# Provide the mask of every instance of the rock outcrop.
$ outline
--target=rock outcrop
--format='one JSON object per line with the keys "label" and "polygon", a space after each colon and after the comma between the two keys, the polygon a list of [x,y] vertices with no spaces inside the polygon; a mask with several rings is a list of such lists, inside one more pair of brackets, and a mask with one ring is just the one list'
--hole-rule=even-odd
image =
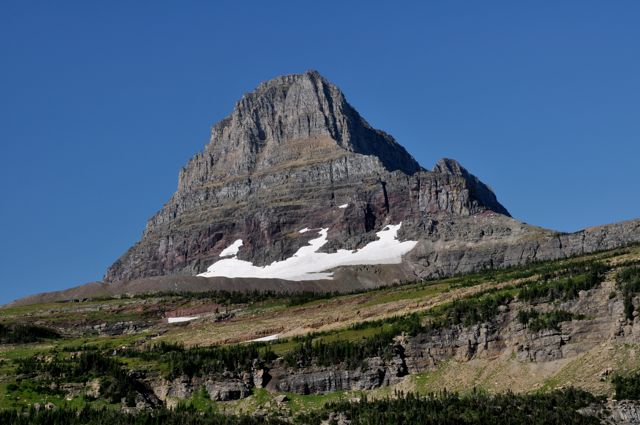
{"label": "rock outcrop", "polygon": [[387,360],[377,357],[367,359],[367,368],[349,369],[343,366],[337,367],[314,367],[296,370],[277,364],[268,372],[273,376],[266,388],[271,391],[278,392],[291,392],[301,394],[314,394],[350,390],[369,390],[398,383],[407,375],[407,369],[402,356],[397,352],[393,358]]}

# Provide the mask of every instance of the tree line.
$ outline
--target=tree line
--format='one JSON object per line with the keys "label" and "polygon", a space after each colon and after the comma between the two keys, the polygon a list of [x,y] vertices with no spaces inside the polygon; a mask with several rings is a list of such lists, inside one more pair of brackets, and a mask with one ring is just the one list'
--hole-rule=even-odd
{"label": "tree line", "polygon": [[348,420],[351,425],[448,424],[473,425],[477,424],[518,425],[556,424],[561,425],[588,425],[600,423],[597,417],[582,415],[578,410],[594,403],[602,404],[602,400],[585,391],[569,388],[548,393],[522,394],[510,393],[491,395],[475,391],[466,395],[445,392],[424,396],[396,393],[394,398],[371,400],[364,398],[358,402],[346,401],[331,403],[316,411],[300,414],[286,420],[273,416],[259,417],[222,415],[211,410],[203,412],[187,407],[179,407],[175,410],[159,409],[155,411],[143,411],[133,414],[111,409],[85,407],[81,409],[61,408],[37,411],[33,409],[21,411],[13,410],[0,411],[0,423],[19,425],[77,425],[90,423],[94,425],[245,425],[263,424],[268,425],[298,424],[318,425],[322,423],[337,424],[339,418]]}

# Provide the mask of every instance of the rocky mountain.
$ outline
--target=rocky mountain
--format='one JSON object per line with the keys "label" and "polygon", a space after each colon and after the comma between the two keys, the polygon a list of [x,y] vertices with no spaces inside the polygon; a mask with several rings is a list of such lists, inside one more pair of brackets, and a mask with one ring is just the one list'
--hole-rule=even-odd
{"label": "rocky mountain", "polygon": [[[302,74],[279,77],[261,84],[254,92],[244,95],[237,103],[232,113],[213,127],[210,143],[181,170],[177,191],[167,203],[148,223],[141,240],[110,267],[104,280],[111,283],[154,276],[178,274],[191,275],[201,273],[220,258],[219,254],[236,240],[243,240],[237,257],[261,266],[290,257],[316,234],[298,233],[302,228],[328,228],[328,244],[322,248],[328,252],[339,248],[356,249],[375,239],[375,233],[386,225],[411,220],[414,228],[424,218],[442,213],[454,216],[471,216],[486,212],[508,215],[491,190],[454,160],[444,159],[438,162],[432,171],[425,170],[389,135],[370,126],[347,101],[339,89],[313,70]],[[401,231],[405,233],[413,226],[407,223]],[[421,232],[414,229],[412,237]]]}
{"label": "rocky mountain", "polygon": [[103,281],[34,299],[66,299],[74,294],[134,293],[158,290],[262,289],[282,291],[351,291],[402,282],[525,264],[531,261],[556,259],[622,246],[640,241],[640,219],[592,228],[566,235],[513,220],[490,188],[453,159],[440,159],[430,171],[424,168],[389,135],[370,126],[347,101],[341,90],[313,70],[300,74],[281,76],[263,83],[238,101],[231,114],[212,127],[210,142],[180,170],[177,191],[148,222],[141,239],[108,268]]}
{"label": "rocky mountain", "polygon": [[[416,242],[410,251],[395,252],[397,258],[380,260],[381,267],[394,272],[385,274],[386,283],[472,271],[488,267],[504,267],[536,260],[557,258],[613,247],[640,240],[639,223],[633,222],[565,236],[513,220],[489,187],[453,159],[441,159],[429,172],[389,135],[370,126],[347,101],[341,90],[314,71],[304,73],[279,77],[263,83],[238,101],[232,113],[213,127],[210,142],[180,171],[177,191],[160,211],[149,220],[141,239],[107,270],[104,281],[112,284],[159,276],[191,276],[204,273],[208,277],[281,278],[280,273],[259,273],[258,268],[275,263],[276,267],[285,268],[289,259],[326,229],[326,238],[319,242],[318,253],[335,253],[341,249],[360,249],[377,240],[377,233],[387,226],[402,223],[397,235],[402,240]],[[375,260],[363,261],[361,257],[326,262],[335,272],[334,279],[346,274],[350,280],[373,282],[371,267],[375,268]],[[235,243],[239,245],[232,262],[220,255]],[[306,257],[308,263],[317,263],[317,257]],[[207,269],[218,261],[222,263],[206,273]],[[344,270],[343,263],[351,265],[349,273]]]}

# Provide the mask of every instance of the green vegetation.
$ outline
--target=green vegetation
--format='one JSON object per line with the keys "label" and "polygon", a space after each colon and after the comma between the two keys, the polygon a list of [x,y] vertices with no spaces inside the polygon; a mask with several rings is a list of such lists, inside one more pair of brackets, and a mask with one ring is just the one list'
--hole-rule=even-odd
{"label": "green vegetation", "polygon": [[[418,314],[413,314],[408,316],[369,323],[373,327],[379,327],[380,331],[364,338],[360,341],[353,341],[340,339],[336,340],[325,341],[315,335],[310,335],[285,355],[285,360],[290,367],[306,367],[314,363],[321,366],[326,366],[344,363],[351,368],[366,367],[366,358],[377,356],[388,358],[393,354],[391,345],[393,338],[402,333],[415,335],[423,329]],[[361,325],[360,329],[365,327]]]}
{"label": "green vegetation", "polygon": [[152,412],[144,411],[133,414],[105,408],[98,409],[87,407],[78,410],[67,408],[39,411],[33,409],[25,411],[9,410],[0,411],[0,423],[16,425],[83,425],[87,424],[98,425],[195,425],[255,425],[259,424],[272,425],[283,425],[288,422],[274,418],[259,418],[247,416],[225,416],[212,411],[201,412],[194,408],[181,406],[174,410],[160,409]]}
{"label": "green vegetation", "polygon": [[468,287],[487,282],[499,283],[519,279],[526,279],[536,276],[540,276],[543,281],[547,281],[570,274],[578,274],[583,272],[594,264],[600,264],[596,267],[606,267],[599,261],[628,252],[624,249],[592,255],[587,259],[581,258],[577,258],[562,260],[553,260],[537,262],[520,266],[515,266],[502,269],[488,269],[484,271],[472,274],[459,276],[444,280],[451,281],[451,288]]}
{"label": "green vegetation", "polygon": [[143,293],[130,295],[121,295],[114,297],[109,297],[95,298],[90,301],[106,301],[122,299],[139,299],[162,298],[179,298],[185,300],[204,300],[225,306],[247,304],[254,304],[274,300],[284,301],[287,306],[294,306],[303,304],[308,302],[327,299],[340,295],[346,295],[335,292],[314,292],[308,291],[292,294],[274,291],[260,291],[256,290],[244,292],[238,291],[214,290],[216,291],[167,291]]}
{"label": "green vegetation", "polygon": [[630,267],[621,271],[617,276],[617,287],[621,290],[623,297],[625,317],[629,320],[633,321],[635,308],[633,301],[634,297],[640,292],[640,267]]}
{"label": "green vegetation", "polygon": [[[118,403],[125,398],[127,406],[135,406],[135,399],[136,393],[146,391],[144,385],[127,373],[115,359],[94,351],[83,352],[80,356],[66,358],[52,357],[45,360],[37,356],[17,360],[18,367],[16,373],[31,378],[24,383],[38,385],[38,392],[46,394],[56,394],[57,390],[52,388],[51,383],[68,382],[76,382],[83,383],[100,378],[100,396],[108,399],[110,403]],[[16,383],[11,389],[18,391],[21,386]]]}
{"label": "green vegetation", "polygon": [[[517,395],[510,393],[495,395],[488,395],[476,392],[463,396],[453,393],[445,393],[423,397],[411,394],[399,397],[372,401],[364,400],[358,403],[343,402],[326,405],[326,411],[342,413],[351,420],[353,425],[362,424],[410,424],[414,423],[427,424],[508,424],[512,425],[523,424],[599,424],[598,418],[582,416],[577,410],[597,400],[594,396],[586,392],[574,389],[568,389],[563,391],[556,391],[545,394]],[[306,423],[319,424],[321,420],[315,415],[309,415]]]}
{"label": "green vegetation", "polygon": [[578,296],[579,292],[592,289],[601,284],[603,280],[608,267],[598,262],[572,265],[565,273],[570,276],[555,280],[545,280],[540,283],[530,284],[523,287],[519,292],[519,298],[524,301],[534,302],[541,300],[562,300],[564,301],[574,299]]}
{"label": "green vegetation", "polygon": [[293,350],[286,354],[285,359],[288,365],[292,367],[306,367],[314,363],[320,366],[328,366],[345,362],[348,368],[366,367],[366,362],[368,357],[377,356],[389,357],[391,349],[390,345],[392,336],[391,333],[382,333],[366,339],[359,343],[350,341],[340,340],[326,343],[321,340],[315,342],[311,339],[299,345]]}
{"label": "green vegetation", "polygon": [[633,400],[640,400],[640,371],[627,376],[617,374],[613,376],[612,381],[615,391],[615,398],[618,400],[628,399]]}
{"label": "green vegetation", "polygon": [[199,390],[195,391],[189,399],[184,400],[179,403],[180,407],[188,409],[191,408],[195,409],[199,411],[216,411],[216,402],[211,399],[209,394],[205,386],[202,386]]}
{"label": "green vegetation", "polygon": [[134,350],[124,350],[121,354],[128,357],[138,357],[144,360],[166,364],[169,371],[167,378],[172,379],[184,375],[191,377],[212,374],[218,374],[227,371],[249,371],[254,361],[263,362],[271,362],[277,357],[268,344],[254,343],[242,345],[199,347],[186,348],[179,344],[162,342],[140,351]]}
{"label": "green vegetation", "polygon": [[433,310],[429,314],[434,317],[430,328],[442,328],[456,325],[471,326],[479,323],[492,321],[499,313],[499,307],[507,305],[513,298],[511,289],[506,289],[502,290],[488,290],[478,295],[451,302]]}
{"label": "green vegetation", "polygon": [[517,317],[518,321],[533,332],[538,332],[544,330],[560,330],[560,323],[573,320],[582,320],[586,316],[578,314],[578,315],[562,310],[556,310],[549,312],[541,313],[534,309],[528,310],[519,310]]}
{"label": "green vegetation", "polygon": [[47,339],[51,339],[60,338],[60,334],[56,331],[52,329],[35,325],[19,324],[10,324],[8,325],[0,323],[0,343],[15,344],[21,344],[37,342]]}
{"label": "green vegetation", "polygon": [[10,410],[0,411],[0,423],[8,423],[16,425],[77,425],[90,423],[96,425],[176,425],[180,424],[201,425],[248,425],[259,424],[276,425],[288,423],[318,425],[332,415],[339,415],[350,420],[352,425],[365,424],[488,424],[561,424],[565,425],[582,424],[599,424],[598,418],[581,415],[577,410],[590,404],[603,401],[586,392],[574,389],[568,389],[544,394],[516,395],[511,393],[491,395],[476,392],[466,395],[451,393],[434,394],[424,397],[411,394],[406,395],[398,394],[393,398],[374,400],[363,399],[359,402],[341,401],[330,403],[323,408],[295,416],[292,422],[273,417],[223,416],[212,410],[199,411],[192,407],[181,406],[174,410],[159,409],[153,412],[142,411],[134,415],[115,410],[86,408],[78,410],[63,408],[44,411],[27,410],[23,411]]}
{"label": "green vegetation", "polygon": [[[318,424],[332,412],[341,412],[355,424],[418,423],[525,423],[594,423],[591,418],[581,417],[576,411],[594,397],[574,390],[526,395],[442,394],[423,396],[445,384],[413,385],[406,386],[424,395],[372,401],[348,402],[369,392],[350,391],[311,395],[287,394],[289,401],[274,401],[276,394],[254,388],[254,397],[226,402],[213,402],[199,380],[192,380],[194,393],[179,402],[177,411],[168,411],[147,400],[153,411],[130,415],[119,411],[124,406],[133,406],[151,392],[147,385],[184,376],[217,379],[229,372],[235,375],[251,370],[254,362],[268,364],[282,356],[289,367],[332,366],[366,370],[372,357],[387,359],[398,354],[395,342],[401,334],[434,339],[480,324],[490,324],[490,329],[501,331],[516,305],[513,300],[525,301],[526,308],[517,313],[517,319],[532,332],[560,328],[562,322],[585,319],[582,315],[554,308],[554,302],[575,299],[580,292],[598,287],[611,267],[599,263],[608,253],[573,259],[484,272],[348,294],[211,292],[146,294],[102,300],[14,307],[0,311],[0,342],[14,344],[0,347],[0,408],[19,409],[0,411],[0,423],[66,423],[153,424],[161,423],[224,424],[284,423],[278,418],[221,416],[220,412],[250,413],[281,412],[290,423]],[[507,387],[500,379],[503,365],[482,375],[475,369],[441,364],[436,371],[427,373],[419,379],[450,379],[452,369],[462,377],[454,388],[463,389],[475,384],[490,389]],[[617,263],[618,285],[611,298],[623,294],[626,316],[633,319],[635,298],[640,291],[640,263]],[[309,329],[330,330],[266,343],[228,344],[271,333],[288,334],[293,327],[284,325],[280,313],[288,319],[310,314],[299,326]],[[230,306],[232,319],[217,324],[217,316],[206,314],[198,321],[180,326],[169,326],[159,320],[169,314],[188,315],[214,311],[219,306]],[[640,376],[615,376],[612,382],[618,398],[639,398]],[[96,324],[125,320],[137,321],[135,329],[121,336],[95,330]],[[36,326],[6,324],[23,321],[25,316],[34,323],[49,324],[69,336],[63,338],[51,329]],[[57,406],[52,411],[30,410],[29,406],[51,402]],[[377,397],[391,396],[393,389],[385,386],[370,393]],[[350,327],[326,320],[327,316],[337,320],[360,321]],[[553,387],[584,382],[562,378]],[[607,382],[601,382],[598,393],[613,391]],[[188,346],[204,342],[230,345]],[[342,306],[354,310],[341,315]],[[622,370],[636,370],[632,367],[613,367]],[[141,318],[150,319],[138,326]]]}

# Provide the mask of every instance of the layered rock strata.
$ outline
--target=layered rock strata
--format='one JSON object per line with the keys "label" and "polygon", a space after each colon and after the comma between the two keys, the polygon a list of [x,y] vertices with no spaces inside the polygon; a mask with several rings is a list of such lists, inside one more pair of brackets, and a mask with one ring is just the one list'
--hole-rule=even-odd
{"label": "layered rock strata", "polygon": [[210,143],[181,170],[177,191],[167,203],[148,223],[141,240],[111,266],[104,277],[110,283],[153,276],[198,274],[219,259],[219,254],[237,239],[244,241],[237,257],[259,266],[288,258],[312,236],[298,233],[301,228],[329,228],[329,242],[323,250],[357,249],[375,238],[375,232],[385,225],[408,221],[418,223],[427,217],[448,213],[451,217],[468,216],[489,211],[504,215],[509,215],[488,187],[453,160],[443,159],[430,171],[426,171],[390,135],[372,128],[347,101],[340,90],[314,71],[280,77],[264,83],[239,101],[231,114],[213,127]]}

